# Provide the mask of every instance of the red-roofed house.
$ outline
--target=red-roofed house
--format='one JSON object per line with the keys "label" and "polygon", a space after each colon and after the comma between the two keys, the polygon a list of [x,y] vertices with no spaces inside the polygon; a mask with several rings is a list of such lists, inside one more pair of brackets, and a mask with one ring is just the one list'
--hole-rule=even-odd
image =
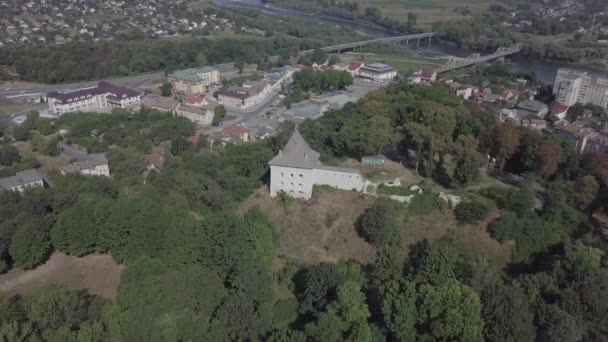
{"label": "red-roofed house", "polygon": [[555,102],[551,107],[551,114],[560,119],[564,119],[566,115],[569,108],[568,106]]}
{"label": "red-roofed house", "polygon": [[436,81],[437,76],[437,72],[429,68],[420,68],[418,72],[418,75],[422,81],[427,82],[432,82]]}
{"label": "red-roofed house", "polygon": [[359,74],[359,70],[364,66],[364,64],[360,62],[352,62],[347,65],[346,71],[350,73],[353,77],[358,75]]}
{"label": "red-roofed house", "polygon": [[207,102],[202,96],[187,96],[185,99],[185,103],[189,106],[200,107],[208,103]]}
{"label": "red-roofed house", "polygon": [[241,126],[228,126],[230,127],[225,127],[223,130],[224,135],[225,135],[229,138],[233,139],[237,139],[243,142],[245,142],[249,141],[249,129],[246,128]]}
{"label": "red-roofed house", "polygon": [[162,169],[165,163],[165,157],[160,153],[156,152],[146,155],[145,154],[145,159],[148,165],[148,169],[154,169],[158,170]]}

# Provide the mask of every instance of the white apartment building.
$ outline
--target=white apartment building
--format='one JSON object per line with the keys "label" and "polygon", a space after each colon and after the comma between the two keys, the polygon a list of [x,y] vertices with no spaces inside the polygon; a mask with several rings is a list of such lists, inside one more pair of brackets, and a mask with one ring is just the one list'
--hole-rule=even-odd
{"label": "white apartment building", "polygon": [[119,108],[123,109],[138,108],[141,104],[141,94],[134,90],[117,86],[107,82],[99,82],[97,86],[88,88],[84,88],[70,92],[51,92],[47,94],[47,99],[50,111],[55,113],[62,114],[71,112],[88,111],[103,109]]}
{"label": "white apartment building", "polygon": [[272,91],[272,87],[268,82],[262,81],[254,85],[250,83],[248,86],[238,87],[232,87],[218,92],[218,101],[226,107],[236,109],[247,109],[262,102],[267,98]]}
{"label": "white apartment building", "polygon": [[28,189],[39,187],[44,187],[44,180],[42,176],[37,169],[26,169],[28,170],[19,171],[13,176],[2,178],[0,178],[0,189],[12,191],[17,191],[20,193],[22,193]]}
{"label": "white apartment building", "polygon": [[392,66],[380,63],[371,63],[373,64],[366,65],[360,68],[359,71],[358,76],[363,78],[367,78],[378,81],[392,80],[397,76],[397,72]]}
{"label": "white apartment building", "polygon": [[269,162],[271,173],[270,196],[275,197],[279,192],[284,192],[295,198],[311,199],[314,185],[327,185],[338,189],[347,190],[363,191],[367,181],[363,177],[358,170],[354,169],[326,166],[321,163],[319,159],[319,153],[311,149],[299,132],[296,130],[287,143],[282,151]]}
{"label": "white apartment building", "polygon": [[174,116],[186,118],[193,122],[206,126],[211,125],[214,117],[214,113],[215,105],[209,103],[202,106],[192,106],[181,104],[180,103],[174,112]]}
{"label": "white apartment building", "polygon": [[186,96],[203,94],[211,84],[219,84],[220,80],[220,73],[218,68],[207,66],[209,67],[198,68],[194,68],[176,71],[168,75],[168,81],[172,84],[172,89],[175,94],[188,95]]}
{"label": "white apartment building", "polygon": [[560,68],[557,73],[554,86],[553,92],[556,97],[556,102],[567,106],[571,106],[577,103],[590,104],[597,105],[604,108],[608,108],[608,78],[604,78],[587,74],[588,73],[565,68]]}

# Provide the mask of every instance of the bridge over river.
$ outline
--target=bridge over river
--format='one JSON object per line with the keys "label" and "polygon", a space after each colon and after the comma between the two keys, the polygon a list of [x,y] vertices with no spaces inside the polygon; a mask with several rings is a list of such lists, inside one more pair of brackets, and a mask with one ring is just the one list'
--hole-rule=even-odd
{"label": "bridge over river", "polygon": [[[446,64],[435,70],[438,73],[443,73],[485,62],[502,58],[520,52],[522,48],[523,44],[519,43],[508,48],[500,47],[493,54],[481,56],[478,52],[466,58],[450,57]],[[354,49],[372,44],[382,43],[393,44],[403,44],[408,45],[410,41],[415,40],[420,46],[420,41],[424,39],[429,39],[429,45],[432,38],[438,34],[435,32],[422,33],[390,37],[355,42],[328,46],[319,49],[325,52],[340,52],[344,50],[349,50]],[[316,51],[313,49],[301,51],[298,55],[306,55]]]}
{"label": "bridge over river", "polygon": [[[330,46],[319,48],[325,52],[340,52],[343,50],[348,50],[357,48],[365,46],[372,44],[381,43],[401,43],[405,42],[406,46],[411,40],[415,40],[419,43],[423,39],[430,39],[438,33],[432,32],[428,33],[423,33],[383,38],[361,41]],[[299,54],[304,55],[309,54],[315,51],[315,49],[301,51]]]}
{"label": "bridge over river", "polygon": [[443,73],[485,62],[502,58],[506,56],[514,54],[520,52],[522,48],[523,44],[522,43],[518,43],[508,48],[502,47],[498,48],[493,54],[481,56],[478,52],[466,58],[451,57],[441,68],[434,70],[438,73]]}

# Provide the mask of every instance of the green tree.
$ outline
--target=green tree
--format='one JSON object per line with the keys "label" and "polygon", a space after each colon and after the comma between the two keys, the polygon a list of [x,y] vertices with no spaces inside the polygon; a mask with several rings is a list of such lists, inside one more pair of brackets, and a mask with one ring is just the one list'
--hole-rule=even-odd
{"label": "green tree", "polygon": [[73,328],[79,327],[81,323],[85,321],[87,317],[87,310],[88,304],[84,294],[80,291],[69,290],[61,287],[53,286],[44,289],[32,296],[27,298],[26,302],[30,319],[36,323],[42,330],[49,329],[56,329],[64,327]]}
{"label": "green tree", "polygon": [[474,199],[473,201],[464,201],[459,203],[454,209],[455,216],[459,223],[464,224],[473,224],[485,219],[489,213],[489,208],[483,203]]}
{"label": "green tree", "polygon": [[11,256],[15,262],[16,266],[26,269],[34,267],[45,261],[51,250],[51,246],[48,229],[49,230],[47,219],[33,218],[19,227],[13,235],[9,251]]}
{"label": "green tree", "polygon": [[591,203],[597,196],[600,188],[599,184],[594,177],[590,175],[586,175],[578,179],[574,183],[570,188],[570,198],[574,205],[580,208],[587,208]]}
{"label": "green tree", "polygon": [[499,168],[503,169],[506,162],[516,151],[519,144],[520,133],[517,127],[509,121],[498,125],[490,132],[490,137],[491,141],[490,145],[492,154],[496,157],[499,163]]}
{"label": "green tree", "polygon": [[389,331],[397,340],[405,342],[411,342],[416,340],[416,327],[415,327],[417,315],[416,302],[416,288],[414,284],[402,279],[393,279],[382,285],[382,295],[381,309],[384,321]]}
{"label": "green tree", "polygon": [[225,118],[227,114],[226,108],[222,105],[219,105],[215,107],[214,111],[214,115],[212,125],[216,126],[225,119]]}
{"label": "green tree", "polygon": [[331,55],[329,58],[328,64],[331,65],[333,65],[341,63],[341,60],[339,56],[335,55]]}
{"label": "green tree", "polygon": [[274,225],[259,208],[253,208],[246,212],[244,216],[244,220],[247,238],[253,249],[254,253],[260,262],[268,267],[271,266],[275,258],[275,249],[276,239]]}
{"label": "green tree", "polygon": [[398,215],[397,209],[393,201],[380,199],[375,202],[373,206],[365,211],[360,218],[359,229],[363,237],[378,248],[388,244],[399,243],[400,238],[397,228],[396,216]]}
{"label": "green tree", "polygon": [[454,279],[449,279],[444,282],[435,286],[428,284],[421,284],[418,290],[418,323],[421,335],[437,340],[483,341],[483,321],[481,317],[481,306],[479,297],[474,290]]}
{"label": "green tree", "polygon": [[20,161],[20,156],[17,150],[14,145],[8,144],[4,144],[0,146],[0,164],[7,166],[10,166]]}
{"label": "green tree", "polygon": [[534,324],[534,314],[528,298],[520,288],[499,284],[485,287],[482,292],[482,302],[483,306],[482,313],[485,323],[484,335],[487,341],[506,342],[533,341],[536,336],[536,328]]}
{"label": "green tree", "polygon": [[160,87],[161,95],[161,96],[168,97],[170,97],[172,94],[172,84],[166,81],[165,82],[164,81]]}
{"label": "green tree", "polygon": [[72,207],[60,212],[54,225],[51,230],[51,239],[54,246],[62,251],[72,255],[81,256],[95,252],[102,252],[106,249],[99,242],[99,231],[105,229],[112,205],[112,201],[106,198],[99,196],[82,197],[75,207]]}
{"label": "green tree", "polygon": [[582,341],[584,333],[583,324],[578,318],[571,315],[571,314],[555,305],[546,305],[541,308],[541,312],[538,316],[539,334],[539,341],[558,341],[571,342]]}

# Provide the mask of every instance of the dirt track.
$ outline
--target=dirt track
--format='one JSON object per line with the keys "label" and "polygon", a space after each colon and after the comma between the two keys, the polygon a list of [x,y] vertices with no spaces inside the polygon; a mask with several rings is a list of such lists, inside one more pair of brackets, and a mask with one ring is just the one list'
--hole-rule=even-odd
{"label": "dirt track", "polygon": [[106,298],[115,298],[121,274],[125,267],[121,265],[116,264],[110,255],[102,254],[95,254],[82,257],[69,256],[62,253],[53,253],[46,263],[34,269],[25,271],[21,269],[15,268],[4,274],[0,275],[0,289],[10,295],[31,293],[51,285],[63,285],[70,288],[85,289],[90,293]]}

